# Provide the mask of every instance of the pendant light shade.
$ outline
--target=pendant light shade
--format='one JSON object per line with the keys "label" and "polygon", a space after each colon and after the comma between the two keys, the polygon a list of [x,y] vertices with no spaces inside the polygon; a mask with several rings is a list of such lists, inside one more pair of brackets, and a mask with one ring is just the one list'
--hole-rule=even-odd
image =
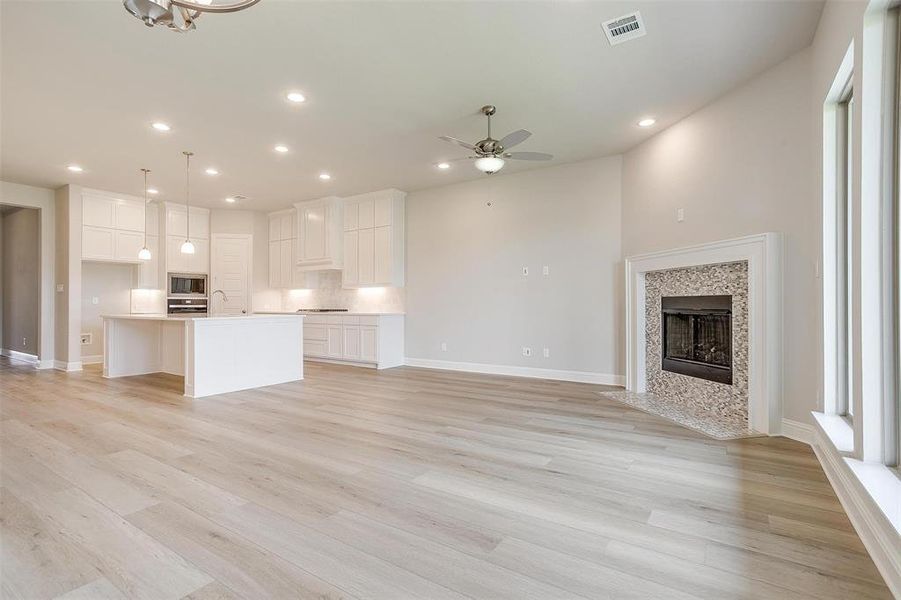
{"label": "pendant light shade", "polygon": [[148,175],[151,171],[145,168],[141,168],[144,178],[144,242],[142,247],[138,254],[138,260],[148,261],[152,259],[152,255],[151,252],[147,246],[147,210],[148,194],[147,179]]}
{"label": "pendant light shade", "polygon": [[189,204],[190,196],[190,184],[189,180],[190,174],[190,159],[193,153],[188,151],[182,151],[186,158],[186,193],[185,197],[186,215],[186,240],[181,246],[180,250],[182,254],[194,255],[195,251],[195,246],[190,240],[190,208]]}

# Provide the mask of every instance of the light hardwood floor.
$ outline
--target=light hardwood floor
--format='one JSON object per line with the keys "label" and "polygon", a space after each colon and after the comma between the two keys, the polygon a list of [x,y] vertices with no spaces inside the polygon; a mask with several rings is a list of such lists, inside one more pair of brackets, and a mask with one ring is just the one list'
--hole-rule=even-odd
{"label": "light hardwood floor", "polygon": [[0,559],[3,598],[109,599],[418,598],[552,599],[565,598],[775,598],[890,598],[889,594],[808,447],[780,437],[720,442],[598,396],[599,386],[402,368],[386,371],[308,364],[306,381],[192,401],[180,397],[181,379],[162,375],[104,381],[95,366],[82,373],[38,372],[0,361],[0,405],[2,420]]}

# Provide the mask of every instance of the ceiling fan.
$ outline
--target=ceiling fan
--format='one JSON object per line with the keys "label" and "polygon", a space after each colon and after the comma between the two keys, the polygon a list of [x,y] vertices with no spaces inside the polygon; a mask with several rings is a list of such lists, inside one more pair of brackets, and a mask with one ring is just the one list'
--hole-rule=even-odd
{"label": "ceiling fan", "polygon": [[214,4],[212,0],[123,0],[124,7],[130,14],[140,19],[149,27],[159,24],[179,32],[184,32],[196,29],[195,21],[203,12],[224,13],[240,11],[259,2],[261,0],[238,0],[225,4]]}
{"label": "ceiling fan", "polygon": [[538,161],[545,161],[553,159],[553,155],[539,152],[507,152],[508,149],[524,141],[532,135],[528,130],[522,129],[513,132],[498,140],[491,138],[491,118],[496,112],[496,107],[492,105],[485,105],[479,111],[488,118],[488,132],[487,137],[473,144],[448,136],[439,136],[443,140],[458,145],[475,152],[475,156],[470,156],[460,160],[475,159],[474,167],[487,174],[492,174],[504,167],[505,159]]}

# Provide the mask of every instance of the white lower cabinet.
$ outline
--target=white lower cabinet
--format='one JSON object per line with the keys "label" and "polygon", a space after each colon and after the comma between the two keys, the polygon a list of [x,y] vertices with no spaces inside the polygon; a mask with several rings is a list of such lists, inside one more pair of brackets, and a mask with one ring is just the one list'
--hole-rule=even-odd
{"label": "white lower cabinet", "polygon": [[383,369],[402,365],[404,354],[404,315],[381,315],[329,314],[327,315],[306,315],[304,322],[304,354],[306,358],[347,363]]}

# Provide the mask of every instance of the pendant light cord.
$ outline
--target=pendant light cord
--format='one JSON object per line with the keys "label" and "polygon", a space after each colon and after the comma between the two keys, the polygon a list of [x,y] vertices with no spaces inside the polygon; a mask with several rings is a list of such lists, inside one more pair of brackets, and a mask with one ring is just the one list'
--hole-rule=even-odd
{"label": "pendant light cord", "polygon": [[142,170],[144,175],[144,234],[144,240],[143,247],[146,248],[147,246],[147,218],[146,209],[148,200],[147,193],[148,195],[147,181],[147,177],[150,170],[144,168],[140,170]]}
{"label": "pendant light cord", "polygon": [[185,150],[183,153],[186,157],[186,242],[188,242],[190,237],[190,209],[189,205],[190,195],[190,181],[189,177],[190,159],[193,153]]}

